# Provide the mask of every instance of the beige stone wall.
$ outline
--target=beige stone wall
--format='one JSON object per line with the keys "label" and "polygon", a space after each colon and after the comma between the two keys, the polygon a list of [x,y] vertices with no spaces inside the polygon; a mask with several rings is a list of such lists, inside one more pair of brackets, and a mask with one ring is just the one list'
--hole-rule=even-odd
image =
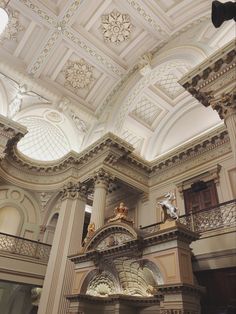
{"label": "beige stone wall", "polygon": [[[204,175],[202,179],[208,180],[207,172],[215,171],[218,164],[222,167],[219,171],[219,177],[216,181],[216,185],[219,203],[225,202],[236,198],[236,167],[233,158],[230,153],[215,160],[211,160],[207,162],[203,165],[194,168],[184,172],[177,175],[173,175],[170,179],[157,184],[150,188],[149,198],[144,202],[140,201],[138,204],[137,225],[145,226],[151,224],[162,221],[162,211],[160,205],[157,204],[164,196],[164,194],[170,191],[174,193],[176,197],[175,205],[177,206],[179,211],[179,215],[183,215],[185,212],[183,195],[180,191],[180,185],[184,182],[188,180],[194,180],[195,176],[201,178],[201,175]],[[210,174],[209,176],[210,180],[211,178]]]}
{"label": "beige stone wall", "polygon": [[27,191],[15,186],[6,185],[2,185],[0,188],[0,214],[1,220],[0,227],[0,232],[10,233],[11,234],[34,240],[38,240],[40,221],[41,223],[41,215],[39,205],[36,199],[32,194]]}

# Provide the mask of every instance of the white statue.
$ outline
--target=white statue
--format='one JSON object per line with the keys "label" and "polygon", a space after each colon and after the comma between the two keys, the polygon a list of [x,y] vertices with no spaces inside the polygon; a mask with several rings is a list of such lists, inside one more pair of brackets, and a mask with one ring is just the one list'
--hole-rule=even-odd
{"label": "white statue", "polygon": [[166,196],[164,197],[167,198],[158,203],[159,204],[161,205],[164,212],[164,222],[170,217],[176,220],[180,218],[179,217],[177,213],[177,207],[176,207],[172,204],[175,199],[175,197],[174,193],[170,192],[164,195]]}

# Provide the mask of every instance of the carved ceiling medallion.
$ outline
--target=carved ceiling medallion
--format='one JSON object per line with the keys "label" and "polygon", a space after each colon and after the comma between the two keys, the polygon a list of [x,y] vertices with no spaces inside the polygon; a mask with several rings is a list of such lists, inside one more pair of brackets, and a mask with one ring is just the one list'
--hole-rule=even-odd
{"label": "carved ceiling medallion", "polygon": [[86,63],[84,59],[81,59],[77,61],[68,61],[64,70],[65,81],[64,85],[72,87],[75,91],[79,89],[89,88],[90,84],[94,81],[93,70],[93,66],[92,66],[87,63]]}
{"label": "carved ceiling medallion", "polygon": [[17,35],[20,31],[24,30],[24,27],[20,24],[19,17],[19,13],[20,12],[16,11],[9,10],[9,21],[2,35],[1,36],[1,41],[6,40],[17,40]]}
{"label": "carved ceiling medallion", "polygon": [[129,39],[130,38],[130,34],[132,30],[134,27],[131,23],[130,16],[127,14],[123,14],[117,11],[118,10],[113,10],[112,12],[108,14],[101,17],[101,26],[104,38],[105,41],[110,42],[115,44],[119,44]]}

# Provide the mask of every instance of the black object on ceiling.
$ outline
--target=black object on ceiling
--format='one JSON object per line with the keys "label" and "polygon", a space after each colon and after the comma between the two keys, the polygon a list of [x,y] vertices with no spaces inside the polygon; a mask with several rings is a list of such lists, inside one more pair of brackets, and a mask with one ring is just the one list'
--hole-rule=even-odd
{"label": "black object on ceiling", "polygon": [[233,19],[236,21],[236,3],[234,2],[229,1],[224,3],[222,3],[218,1],[213,1],[212,4],[212,14],[211,16],[213,25],[217,28],[219,28],[222,24],[225,21]]}

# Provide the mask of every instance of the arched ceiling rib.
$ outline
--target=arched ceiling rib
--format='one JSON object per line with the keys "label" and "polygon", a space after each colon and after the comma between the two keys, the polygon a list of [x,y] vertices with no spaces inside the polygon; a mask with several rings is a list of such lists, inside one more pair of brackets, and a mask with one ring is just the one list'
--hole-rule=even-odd
{"label": "arched ceiling rib", "polygon": [[[134,145],[137,152],[147,159],[154,158],[157,154],[180,144],[181,140],[168,139],[169,131],[167,125],[173,127],[186,103],[185,99],[188,95],[177,82],[185,73],[212,53],[234,38],[234,23],[230,21],[223,24],[221,28],[216,30],[212,25],[210,20],[211,0],[175,0],[171,1],[161,0],[156,1],[148,0],[80,0],[11,0],[8,9],[10,13],[10,22],[0,41],[0,72],[8,76],[18,84],[13,91],[4,77],[0,76],[3,86],[8,84],[6,96],[0,88],[1,98],[8,102],[8,111],[6,106],[0,109],[3,114],[15,119],[26,118],[32,115],[32,110],[43,106],[48,110],[54,110],[65,116],[71,125],[63,125],[64,137],[70,142],[70,134],[77,134],[73,137],[78,139],[78,145],[69,143],[71,149],[80,150],[108,131],[114,131]],[[153,152],[150,148],[154,143],[163,143],[163,133],[166,144]],[[189,134],[201,133],[208,126],[204,124],[201,128],[194,129]],[[16,96],[21,98],[20,106],[11,105]],[[42,109],[38,114],[38,119],[45,119]],[[162,121],[172,121],[160,129]],[[192,108],[192,99],[188,98],[190,107]],[[18,93],[23,88],[25,92]],[[40,97],[36,102],[36,97]]]}

